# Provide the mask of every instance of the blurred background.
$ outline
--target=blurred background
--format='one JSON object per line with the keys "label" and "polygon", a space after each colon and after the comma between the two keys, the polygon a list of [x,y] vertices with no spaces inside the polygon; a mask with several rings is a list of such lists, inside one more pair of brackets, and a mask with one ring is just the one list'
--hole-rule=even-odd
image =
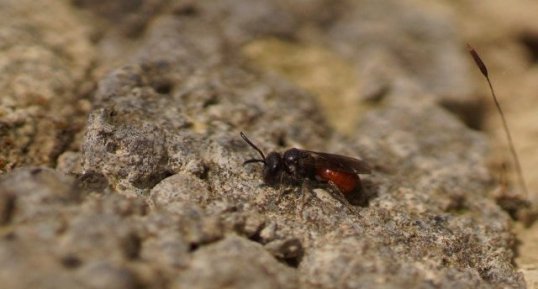
{"label": "blurred background", "polygon": [[[256,1],[246,0],[193,1],[152,0],[142,1],[69,0],[60,1],[0,0],[0,119],[0,172],[7,172],[24,165],[45,165],[54,167],[69,160],[69,151],[79,151],[87,116],[98,101],[92,97],[97,89],[96,83],[106,73],[138,56],[147,30],[159,24],[161,15],[195,15],[203,12],[208,20],[192,28],[209,55],[216,44],[204,38],[205,28],[226,23],[220,29],[229,41],[217,49],[232,49],[241,61],[245,61],[255,69],[282,76],[311,93],[334,129],[344,135],[353,133],[370,107],[380,105],[383,98],[402,79],[413,82],[442,106],[456,115],[471,129],[487,134],[491,142],[490,167],[498,179],[504,194],[527,198],[533,204],[538,203],[538,134],[538,2],[533,0],[504,1],[500,0],[451,1],[401,0],[293,0]],[[490,75],[509,124],[529,190],[529,196],[521,196],[522,190],[514,181],[513,166],[500,120],[493,103],[486,83],[466,51],[466,42],[475,47],[488,67]],[[538,224],[528,227],[516,222],[514,227],[521,242],[516,262],[530,284],[538,284]],[[166,32],[159,36],[154,34],[166,41]]]}

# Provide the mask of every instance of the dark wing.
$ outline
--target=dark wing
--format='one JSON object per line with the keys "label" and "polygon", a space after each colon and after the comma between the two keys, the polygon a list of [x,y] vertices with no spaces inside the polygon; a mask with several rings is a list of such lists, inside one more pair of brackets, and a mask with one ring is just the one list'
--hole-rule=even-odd
{"label": "dark wing", "polygon": [[320,152],[308,151],[303,151],[310,155],[315,161],[314,164],[317,169],[321,169],[325,168],[336,171],[348,173],[363,174],[371,174],[371,168],[365,161],[341,155]]}

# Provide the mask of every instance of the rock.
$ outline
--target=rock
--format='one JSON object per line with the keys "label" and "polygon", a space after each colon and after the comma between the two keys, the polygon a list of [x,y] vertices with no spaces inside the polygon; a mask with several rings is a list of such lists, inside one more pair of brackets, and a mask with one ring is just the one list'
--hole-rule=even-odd
{"label": "rock", "polygon": [[236,237],[231,236],[219,242],[208,246],[207,246],[196,251],[193,255],[193,259],[188,269],[183,272],[177,279],[172,288],[220,288],[224,287],[243,288],[297,288],[298,284],[297,276],[293,270],[278,262],[269,254],[265,251],[261,245]]}
{"label": "rock", "polygon": [[[77,98],[88,79],[87,75],[95,58],[94,51],[88,38],[88,27],[81,22],[66,3],[41,4],[30,1],[7,1],[0,13],[2,44],[0,56],[1,67],[0,88],[3,96],[0,102],[0,144],[3,148],[0,152],[0,171],[4,172],[23,165],[37,166],[42,165],[53,166],[58,156],[70,147],[78,131],[82,129],[86,117],[78,105]],[[40,17],[45,14],[51,17]]]}
{"label": "rock", "polygon": [[191,175],[183,173],[179,173],[163,180],[152,188],[149,196],[152,202],[156,207],[160,207],[162,208],[167,206],[174,202],[183,202],[201,204],[205,204],[209,194],[209,191],[207,185],[204,181]]}
{"label": "rock", "polygon": [[265,248],[276,257],[280,259],[287,260],[294,259],[299,260],[303,255],[303,249],[300,240],[293,238],[282,240],[277,240],[269,243],[265,245]]}
{"label": "rock", "polygon": [[[383,3],[367,0],[348,3],[349,7],[341,13],[327,31],[330,45],[348,58],[356,61],[361,84],[363,97],[371,96],[391,88],[394,80],[400,77],[408,77],[439,99],[472,103],[472,87],[464,51],[458,46],[460,40],[453,21],[451,6],[447,5],[418,3],[413,1],[387,1]],[[379,87],[376,91],[369,87],[373,85]],[[425,8],[429,13],[423,13]]]}
{"label": "rock", "polygon": [[133,289],[140,288],[141,284],[137,279],[135,274],[129,269],[106,262],[94,262],[83,266],[78,273],[80,279],[84,280],[82,283],[88,288],[104,289],[107,288]]}
{"label": "rock", "polygon": [[[7,238],[4,235],[0,240],[0,270],[3,272],[0,275],[0,281],[3,287],[16,289],[31,288],[38,284],[42,288],[56,288],[60,286],[63,288],[89,288],[82,285],[71,270],[65,269],[57,256],[52,255],[49,248],[38,242],[29,238],[19,238],[13,235]],[[29,270],[33,268],[30,275]]]}
{"label": "rock", "polygon": [[80,155],[81,154],[70,151],[68,151],[58,156],[57,166],[56,168],[60,171],[65,174],[78,174],[82,173],[82,170],[80,160]]}
{"label": "rock", "polygon": [[[456,288],[523,288],[525,284],[513,264],[515,240],[510,217],[489,197],[493,182],[486,165],[488,142],[482,133],[473,131],[438,103],[447,87],[458,86],[453,95],[466,95],[469,88],[450,13],[426,4],[432,14],[422,11],[416,3],[325,1],[305,2],[227,0],[216,4],[211,1],[171,3],[164,1],[106,3],[82,0],[71,3],[100,19],[92,37],[94,53],[104,62],[95,67],[98,82],[83,104],[70,101],[80,78],[73,77],[50,111],[64,104],[69,113],[57,112],[60,118],[74,114],[76,106],[83,106],[89,114],[82,138],[76,129],[72,140],[51,152],[48,145],[58,132],[51,128],[42,149],[57,169],[25,167],[0,176],[0,272],[0,283],[11,288],[27,288],[38,283],[45,288],[335,288],[416,288],[433,287]],[[280,75],[253,67],[245,59],[241,47],[259,38],[279,36],[332,50],[354,65],[365,63],[362,81],[369,84],[370,98],[365,102],[360,94],[349,94],[350,104],[362,102],[361,122],[347,126],[349,134],[345,137],[335,132],[311,95]],[[357,197],[366,201],[362,206],[335,198],[328,186],[319,183],[263,185],[261,163],[244,165],[244,161],[260,154],[238,136],[241,130],[266,154],[295,147],[364,158],[372,167],[372,175],[361,175],[363,187]],[[89,62],[73,56],[75,76]],[[12,125],[6,131],[15,135],[27,129]],[[393,19],[386,12],[401,13]],[[368,15],[381,15],[381,22]],[[35,146],[26,149],[33,156]]]}
{"label": "rock", "polygon": [[5,201],[4,210],[5,218],[17,222],[38,221],[42,216],[55,211],[58,207],[62,207],[66,204],[76,204],[80,199],[80,195],[78,191],[73,190],[73,179],[61,173],[49,168],[41,167],[28,167],[15,170],[0,177],[0,194]]}

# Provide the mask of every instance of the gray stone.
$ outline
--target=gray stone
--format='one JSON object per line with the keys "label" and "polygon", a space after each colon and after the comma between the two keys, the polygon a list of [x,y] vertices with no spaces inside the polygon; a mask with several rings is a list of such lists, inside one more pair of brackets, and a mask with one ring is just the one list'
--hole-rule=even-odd
{"label": "gray stone", "polygon": [[[453,95],[467,95],[469,87],[449,15],[441,7],[427,15],[415,3],[326,1],[303,2],[226,0],[171,3],[160,1],[108,3],[82,0],[72,2],[103,22],[94,27],[95,52],[102,62],[96,69],[97,85],[84,104],[70,102],[89,60],[72,57],[76,77],[64,78],[69,84],[51,109],[65,106],[71,116],[79,105],[90,111],[82,136],[75,130],[70,141],[49,150],[59,131],[38,128],[45,140],[40,158],[59,169],[27,167],[0,176],[0,272],[0,283],[11,288],[30,288],[34,283],[46,288],[224,288],[524,288],[524,281],[513,265],[515,241],[509,216],[489,196],[493,181],[486,165],[488,144],[484,135],[470,129],[437,102],[450,87],[458,86]],[[328,46],[349,58],[354,65],[365,61],[364,81],[371,84],[368,110],[347,138],[334,132],[311,95],[276,74],[251,67],[240,54],[241,46],[258,38],[278,36]],[[271,187],[262,183],[262,163],[243,165],[244,161],[259,154],[238,136],[241,130],[266,153],[296,147],[360,157],[372,166],[372,175],[361,175],[363,188],[358,197],[367,201],[361,206],[334,198],[334,188],[315,182],[301,186],[286,184]],[[38,154],[36,142],[24,149],[30,125],[24,115],[6,128],[10,134],[23,136],[16,142],[17,151]],[[356,103],[365,102],[360,93],[356,94]],[[12,165],[25,154],[17,152]],[[403,14],[393,19],[387,12]]]}
{"label": "gray stone", "polygon": [[234,288],[297,288],[298,284],[296,272],[288,267],[278,262],[258,244],[241,238],[231,236],[219,242],[200,249],[193,254],[193,259],[188,269],[181,274],[174,283],[173,288],[223,288],[227,287]]}
{"label": "gray stone", "polygon": [[174,202],[182,202],[202,204],[207,203],[207,198],[209,194],[209,190],[207,184],[202,180],[194,176],[180,172],[163,180],[153,187],[150,193],[150,199],[157,208],[162,208],[167,206]]}
{"label": "gray stone", "polygon": [[[37,166],[41,165],[54,166],[57,157],[74,142],[77,132],[83,128],[86,116],[78,101],[78,95],[83,94],[88,82],[87,75],[95,59],[95,51],[90,43],[88,27],[81,22],[66,3],[38,3],[27,1],[5,1],[0,12],[0,31],[2,42],[0,49],[0,89],[2,93],[0,106],[0,172],[5,172],[23,165]],[[51,17],[40,17],[45,14]]]}

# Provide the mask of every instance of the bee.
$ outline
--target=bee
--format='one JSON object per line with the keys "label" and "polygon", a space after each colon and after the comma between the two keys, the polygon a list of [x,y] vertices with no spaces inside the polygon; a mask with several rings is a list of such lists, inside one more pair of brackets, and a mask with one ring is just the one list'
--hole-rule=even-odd
{"label": "bee", "polygon": [[248,139],[242,131],[240,134],[244,141],[257,151],[260,155],[262,159],[250,159],[245,161],[242,165],[259,162],[263,164],[263,180],[265,184],[272,186],[282,183],[284,179],[290,180],[295,185],[301,184],[306,180],[311,180],[323,183],[328,183],[336,187],[345,196],[363,187],[358,174],[371,174],[371,167],[364,161],[355,158],[334,154],[291,148],[282,153],[276,152],[270,152],[266,157],[262,151]]}

